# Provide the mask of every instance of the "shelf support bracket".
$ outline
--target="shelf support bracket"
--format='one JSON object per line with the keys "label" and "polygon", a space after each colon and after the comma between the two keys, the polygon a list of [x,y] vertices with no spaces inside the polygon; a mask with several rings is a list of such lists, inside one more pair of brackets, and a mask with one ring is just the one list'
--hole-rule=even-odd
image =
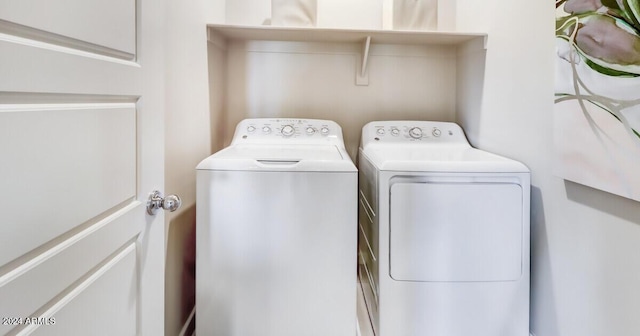
{"label": "shelf support bracket", "polygon": [[357,67],[356,72],[356,85],[361,86],[368,86],[369,84],[368,62],[371,40],[371,36],[367,36],[363,43],[362,50],[362,54],[360,60],[360,66]]}

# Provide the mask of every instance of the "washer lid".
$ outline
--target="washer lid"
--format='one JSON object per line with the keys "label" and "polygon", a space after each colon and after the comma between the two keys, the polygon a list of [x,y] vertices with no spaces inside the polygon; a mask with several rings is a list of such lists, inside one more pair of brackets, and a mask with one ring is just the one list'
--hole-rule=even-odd
{"label": "washer lid", "polygon": [[417,171],[440,172],[529,172],[528,168],[522,163],[464,145],[442,145],[420,146],[382,145],[371,145],[361,150],[364,155],[369,158],[378,169],[389,171]]}
{"label": "washer lid", "polygon": [[337,171],[356,172],[357,170],[344,150],[332,145],[268,144],[263,145],[257,144],[240,144],[227,147],[204,160],[197,166],[197,170],[228,170],[251,171],[324,171],[336,172]]}

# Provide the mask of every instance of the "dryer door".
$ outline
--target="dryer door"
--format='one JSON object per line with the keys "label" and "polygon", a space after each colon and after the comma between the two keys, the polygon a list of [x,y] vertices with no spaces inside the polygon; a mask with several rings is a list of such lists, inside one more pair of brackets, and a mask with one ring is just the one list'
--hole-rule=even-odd
{"label": "dryer door", "polygon": [[466,181],[440,181],[434,180],[393,183],[390,189],[390,274],[393,279],[401,281],[430,281],[453,282],[488,281],[508,281],[517,280],[522,274],[523,204],[522,186],[515,183],[475,182],[468,177]]}

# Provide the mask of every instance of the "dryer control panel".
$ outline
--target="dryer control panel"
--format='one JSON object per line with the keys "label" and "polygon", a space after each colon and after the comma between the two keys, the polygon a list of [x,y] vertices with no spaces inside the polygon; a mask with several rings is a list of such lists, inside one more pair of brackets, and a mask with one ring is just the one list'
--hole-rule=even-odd
{"label": "dryer control panel", "polygon": [[404,143],[429,144],[427,143],[442,144],[446,143],[455,144],[469,144],[460,126],[451,122],[417,121],[377,121],[366,124],[363,129],[361,145],[364,146],[371,143]]}
{"label": "dryer control panel", "polygon": [[286,144],[315,143],[325,144],[334,141],[342,143],[342,130],[338,124],[329,120],[307,119],[283,118],[259,118],[257,119],[245,119],[239,123],[236,129],[232,143],[257,143],[274,142]]}

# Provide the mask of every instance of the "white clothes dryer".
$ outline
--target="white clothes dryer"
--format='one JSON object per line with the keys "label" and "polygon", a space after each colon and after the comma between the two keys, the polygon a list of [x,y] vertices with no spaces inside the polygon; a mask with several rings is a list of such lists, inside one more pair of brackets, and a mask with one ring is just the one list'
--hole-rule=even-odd
{"label": "white clothes dryer", "polygon": [[530,230],[530,172],[523,164],[471,147],[459,126],[453,123],[417,121],[381,121],[368,123],[363,129],[359,157],[360,182],[359,213],[359,275],[368,311],[376,336],[529,336]]}
{"label": "white clothes dryer", "polygon": [[239,123],[230,146],[203,160],[197,167],[196,324],[196,334],[214,336],[352,336],[356,333],[357,248],[357,171],[344,147],[341,128],[333,121],[302,119],[248,119]]}

